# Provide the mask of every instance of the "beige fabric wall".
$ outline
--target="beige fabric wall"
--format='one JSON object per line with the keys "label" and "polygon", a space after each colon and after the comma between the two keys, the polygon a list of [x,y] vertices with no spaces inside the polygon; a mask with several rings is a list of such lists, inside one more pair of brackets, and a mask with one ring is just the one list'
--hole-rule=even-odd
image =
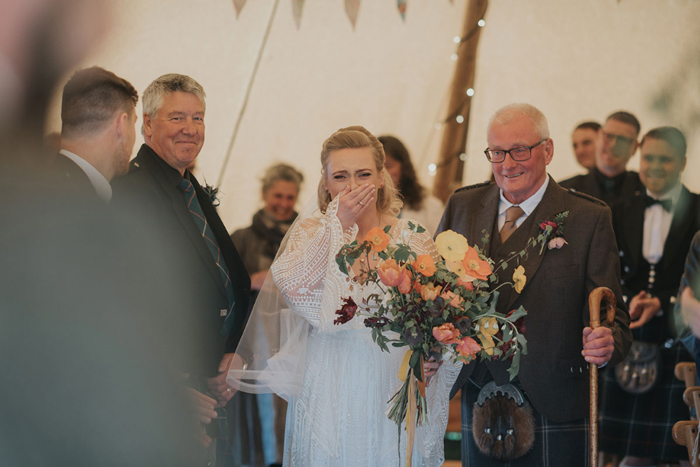
{"label": "beige fabric wall", "polygon": [[[361,123],[376,134],[391,133],[405,140],[426,186],[433,184],[426,166],[436,160],[441,133],[434,124],[448,113],[445,104],[454,65],[449,56],[456,50],[452,38],[459,33],[467,0],[409,0],[406,22],[401,21],[394,0],[363,0],[355,30],[350,26],[341,1],[306,0],[299,30],[292,19],[291,1],[280,0],[235,144],[228,149],[260,46],[273,9],[274,0],[249,0],[238,19],[230,0],[115,0],[115,22],[109,38],[84,65],[100,65],[131,81],[141,93],[152,79],[166,72],[181,72],[195,77],[207,90],[206,142],[198,160],[198,176],[212,185],[222,178],[220,214],[230,230],[247,225],[254,211],[260,207],[259,179],[267,165],[277,161],[289,161],[307,174],[301,202],[315,195],[320,170],[318,157],[322,141],[339,127]],[[685,178],[692,189],[700,190],[697,177],[700,153],[698,138],[700,99],[700,4],[697,0],[597,0],[585,3],[571,0],[491,0],[480,42],[465,181],[470,184],[489,177],[489,168],[483,156],[486,123],[493,110],[512,101],[529,102],[545,111],[555,143],[555,158],[549,171],[557,180],[578,172],[570,147],[570,131],[580,120],[604,118],[610,111],[626,108],[639,116],[644,131],[660,124],[675,124],[688,131],[691,156]],[[679,94],[669,115],[655,110],[651,104],[665,86]],[[49,118],[49,129],[61,127],[57,111]],[[230,160],[222,173],[225,158]]]}

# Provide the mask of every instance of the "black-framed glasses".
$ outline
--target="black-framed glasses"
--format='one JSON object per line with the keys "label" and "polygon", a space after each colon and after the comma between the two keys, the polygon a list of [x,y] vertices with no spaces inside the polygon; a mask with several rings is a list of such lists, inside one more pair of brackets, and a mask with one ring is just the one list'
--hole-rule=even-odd
{"label": "black-framed glasses", "polygon": [[626,137],[603,131],[602,133],[605,140],[609,142],[614,145],[618,144],[624,146],[628,146],[632,144],[636,139]]}
{"label": "black-framed glasses", "polygon": [[513,148],[509,150],[494,150],[487,148],[484,152],[489,162],[496,163],[500,163],[505,161],[506,155],[510,155],[513,161],[521,162],[530,159],[531,155],[531,150],[537,146],[548,140],[546,138],[541,140],[537,143],[531,146],[522,146]]}

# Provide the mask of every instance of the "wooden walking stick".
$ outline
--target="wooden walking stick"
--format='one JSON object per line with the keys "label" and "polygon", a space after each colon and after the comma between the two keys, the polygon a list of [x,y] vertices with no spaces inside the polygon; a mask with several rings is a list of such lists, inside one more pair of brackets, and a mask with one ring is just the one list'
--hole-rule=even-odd
{"label": "wooden walking stick", "polygon": [[[600,326],[600,310],[601,302],[604,301],[606,305],[606,326],[611,327],[614,323],[616,308],[616,299],[614,294],[609,288],[603,287],[599,287],[590,292],[589,301],[590,329],[594,329]],[[591,362],[589,375],[590,379],[590,449],[591,467],[597,467],[598,463],[598,373],[598,365]]]}

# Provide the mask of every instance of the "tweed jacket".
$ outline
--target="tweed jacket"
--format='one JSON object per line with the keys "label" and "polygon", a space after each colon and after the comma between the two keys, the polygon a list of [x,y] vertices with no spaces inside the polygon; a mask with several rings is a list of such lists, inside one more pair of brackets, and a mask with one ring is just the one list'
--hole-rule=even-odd
{"label": "tweed jacket", "polygon": [[[508,303],[500,304],[499,308],[509,310],[522,306],[529,312],[525,318],[528,353],[521,356],[519,381],[533,406],[547,418],[559,423],[582,418],[588,414],[589,389],[587,364],[581,354],[583,328],[589,325],[588,296],[593,289],[602,285],[611,289],[617,298],[616,322],[612,328],[616,348],[608,365],[614,365],[624,358],[631,343],[628,314],[622,298],[618,255],[612,226],[610,209],[600,201],[583,194],[566,190],[551,179],[543,197],[530,216],[534,216],[534,222],[525,221],[501,247],[511,251],[521,251],[530,237],[538,237],[541,221],[554,219],[555,214],[565,211],[570,212],[564,223],[564,238],[568,243],[560,249],[531,250],[522,260],[527,280],[521,293],[503,294]],[[465,235],[470,243],[480,245],[485,232],[492,238],[497,235],[496,224],[500,190],[496,184],[483,184],[458,190],[448,201],[438,232],[450,229]],[[497,384],[509,382],[505,362],[486,362],[488,368]],[[467,383],[476,366],[476,361],[464,367],[453,389],[453,394]],[[499,281],[510,281],[510,274],[502,271]],[[491,251],[487,244],[485,252]]]}

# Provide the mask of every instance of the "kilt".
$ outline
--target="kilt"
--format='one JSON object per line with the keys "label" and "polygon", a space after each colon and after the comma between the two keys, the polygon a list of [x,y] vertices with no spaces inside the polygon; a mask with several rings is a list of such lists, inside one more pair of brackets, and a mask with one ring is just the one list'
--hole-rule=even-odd
{"label": "kilt", "polygon": [[462,466],[467,467],[559,467],[565,465],[569,467],[586,467],[590,466],[589,443],[589,429],[588,418],[581,419],[568,422],[556,423],[545,418],[532,406],[535,425],[535,439],[532,449],[522,457],[506,463],[495,461],[481,453],[476,446],[471,429],[472,419],[472,408],[478,396],[479,388],[470,381],[462,390]]}
{"label": "kilt", "polygon": [[676,363],[683,361],[693,361],[693,358],[687,351],[681,342],[675,342],[671,348],[661,347],[662,368],[660,378],[655,387],[647,393],[635,396],[624,391],[616,381],[614,368],[609,368],[602,372],[601,382],[599,418],[599,447],[601,451],[622,456],[626,455],[668,461],[687,459],[687,449],[675,443],[672,437],[672,427],[678,420],[689,420],[689,411],[683,400],[684,382],[676,379],[674,373]]}

